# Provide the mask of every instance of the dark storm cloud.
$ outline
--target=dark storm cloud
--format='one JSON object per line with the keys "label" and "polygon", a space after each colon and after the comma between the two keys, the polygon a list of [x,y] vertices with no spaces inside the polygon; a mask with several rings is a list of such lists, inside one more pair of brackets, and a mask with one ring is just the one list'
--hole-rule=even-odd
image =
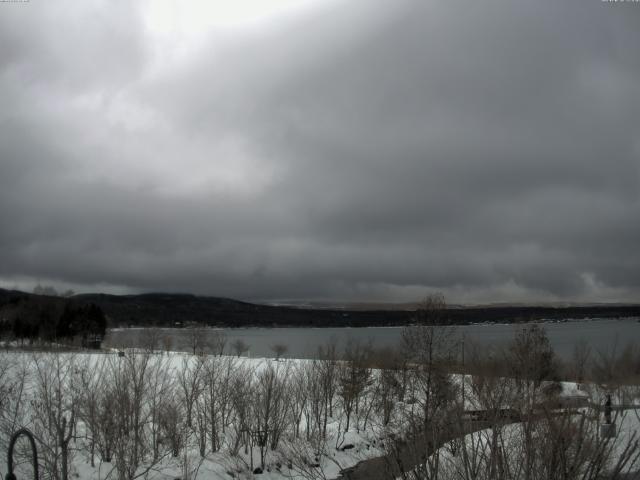
{"label": "dark storm cloud", "polygon": [[411,299],[431,289],[443,290],[454,301],[565,300],[637,300],[640,289],[640,173],[638,25],[640,10],[636,5],[594,2],[361,2],[337,2],[265,29],[231,35],[209,32],[190,42],[154,34],[145,22],[145,11],[129,8],[126,2],[92,2],[66,9],[33,3],[0,11],[0,222],[0,278],[6,283],[42,280],[87,289],[176,290],[250,298]]}

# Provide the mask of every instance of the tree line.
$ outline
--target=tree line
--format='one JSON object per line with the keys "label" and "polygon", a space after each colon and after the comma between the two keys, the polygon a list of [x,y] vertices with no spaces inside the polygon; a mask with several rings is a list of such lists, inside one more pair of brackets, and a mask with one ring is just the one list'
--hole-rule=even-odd
{"label": "tree line", "polygon": [[32,345],[36,343],[60,343],[73,344],[86,347],[98,348],[106,332],[107,319],[103,311],[97,305],[76,302],[71,299],[58,297],[33,295],[34,296],[15,296],[8,299],[0,308],[0,337],[6,341],[14,341],[22,345],[27,344]]}

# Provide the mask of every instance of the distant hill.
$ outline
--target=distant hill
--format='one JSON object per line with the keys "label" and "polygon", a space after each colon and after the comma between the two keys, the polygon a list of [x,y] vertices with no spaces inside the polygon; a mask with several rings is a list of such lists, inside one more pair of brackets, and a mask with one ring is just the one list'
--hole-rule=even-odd
{"label": "distant hill", "polygon": [[[151,293],[136,295],[81,294],[71,297],[70,301],[76,304],[95,304],[105,312],[111,327],[122,326],[172,326],[194,323],[216,326],[233,327],[263,326],[338,327],[397,326],[412,323],[415,317],[415,310],[410,308],[378,309],[365,310],[361,304],[351,311],[345,308],[317,308],[255,304],[226,298],[211,297],[186,294]],[[611,305],[563,306],[477,306],[465,308],[456,307],[448,309],[447,317],[451,323],[462,324],[491,322],[496,323],[506,323],[545,320],[559,320],[593,318],[640,318],[640,305]],[[0,308],[15,297],[39,297],[33,294],[0,289]]]}
{"label": "distant hill", "polygon": [[259,326],[306,326],[311,327],[334,326],[363,326],[407,323],[410,319],[406,312],[392,312],[378,311],[356,312],[310,308],[300,308],[288,306],[275,306],[251,303],[225,298],[211,297],[180,294],[151,293],[147,294],[122,296],[98,294],[75,295],[74,300],[93,303],[102,308],[115,325],[147,325],[170,326],[180,323],[184,325],[190,322],[202,324],[232,327]]}
{"label": "distant hill", "polygon": [[[226,298],[209,297],[181,294],[163,294],[159,293],[121,296],[100,294],[78,295],[73,299],[94,303],[101,307],[115,325],[159,325],[170,326],[178,322],[185,324],[190,322],[231,327],[256,326],[304,326],[311,327],[344,326],[381,326],[404,325],[412,322],[415,316],[415,309],[375,309],[365,310],[360,307],[356,310],[283,306],[274,306],[249,303]],[[619,305],[607,306],[592,306],[551,307],[523,306],[495,306],[449,309],[448,316],[452,322],[462,324],[480,322],[515,322],[548,319],[561,320],[572,318],[607,318],[640,317],[640,305],[630,306]]]}

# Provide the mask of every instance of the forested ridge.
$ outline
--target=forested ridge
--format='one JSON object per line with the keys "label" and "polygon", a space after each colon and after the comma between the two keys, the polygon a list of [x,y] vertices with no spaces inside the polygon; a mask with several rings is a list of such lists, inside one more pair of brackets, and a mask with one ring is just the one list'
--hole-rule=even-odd
{"label": "forested ridge", "polygon": [[94,303],[56,296],[29,294],[23,292],[0,290],[0,335],[5,339],[16,340],[24,344],[25,340],[31,343],[37,340],[52,342],[70,343],[93,348],[98,348],[106,332],[107,322],[107,317],[101,308]]}
{"label": "forested ridge", "polygon": [[[254,326],[339,327],[400,326],[413,323],[415,319],[415,310],[362,310],[302,308],[256,304],[225,298],[178,294],[156,293],[132,295],[82,294],[65,299],[61,298],[0,289],[0,317],[5,322],[10,306],[21,305],[27,316],[35,316],[36,305],[48,305],[47,309],[52,312],[64,309],[65,304],[78,308],[93,304],[105,313],[108,327],[145,326],[183,326],[190,323],[229,327],[247,327]],[[601,305],[557,307],[541,306],[492,306],[461,308],[448,308],[442,322],[456,324],[483,323],[512,323],[543,320],[556,321],[590,318],[640,318],[640,305],[612,305]]]}

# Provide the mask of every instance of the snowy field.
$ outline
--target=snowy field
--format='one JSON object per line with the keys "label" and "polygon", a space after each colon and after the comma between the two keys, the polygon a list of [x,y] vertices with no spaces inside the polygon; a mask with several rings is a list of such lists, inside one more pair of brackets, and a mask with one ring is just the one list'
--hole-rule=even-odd
{"label": "snowy field", "polygon": [[[169,353],[86,353],[0,353],[1,416],[0,445],[5,452],[12,432],[25,425],[37,436],[42,478],[118,479],[185,480],[263,478],[277,480],[286,478],[327,479],[337,478],[341,470],[373,457],[385,455],[390,436],[401,437],[420,416],[426,405],[420,378],[411,378],[411,371],[376,370],[358,361],[357,355],[351,361],[275,359]],[[487,469],[498,430],[501,450],[515,452],[513,458],[520,458],[528,424],[515,422],[465,436],[463,442],[445,444],[426,464],[437,458],[440,479],[459,478],[471,451],[479,467]],[[472,376],[450,375],[443,378],[429,378],[430,382],[446,384],[447,401],[433,407],[441,415],[451,415],[452,406],[463,399],[466,412],[487,409],[487,394],[499,397],[513,382],[492,379],[490,387]],[[635,439],[640,426],[636,409],[613,415],[619,430],[610,458],[620,458],[624,445]],[[562,381],[557,396],[586,403],[601,403],[603,392],[596,387]],[[640,404],[635,388],[620,389],[614,398],[614,403]],[[600,421],[594,409],[584,406],[577,410],[595,434]],[[22,448],[17,450],[18,470],[27,479],[30,466]],[[503,398],[493,406],[505,407]],[[545,432],[537,429],[538,442]],[[566,428],[575,428],[572,419]]]}
{"label": "snowy field", "polygon": [[[352,414],[350,430],[344,433],[345,418],[335,397],[331,406],[316,397],[315,410],[304,389],[320,364],[307,360],[242,358],[227,356],[195,356],[183,353],[135,354],[129,352],[123,357],[111,354],[0,353],[2,393],[9,400],[2,403],[2,421],[1,446],[5,452],[10,433],[25,425],[38,437],[41,471],[62,471],[63,454],[58,437],[64,422],[70,438],[68,446],[69,478],[94,479],[126,478],[177,479],[253,478],[257,468],[265,469],[257,477],[266,479],[305,478],[307,467],[327,478],[336,478],[341,470],[369,457],[381,455],[382,451],[374,447],[377,420],[370,404],[366,428],[362,410]],[[142,445],[136,458],[131,459],[132,440],[138,434]],[[263,447],[264,461],[261,457],[260,430],[271,430]],[[326,438],[318,444],[321,435],[313,428],[325,428],[316,422],[326,422]],[[126,455],[127,465],[118,465],[118,453]],[[26,465],[20,465],[25,474],[31,469]],[[270,437],[278,434],[277,445]]]}

